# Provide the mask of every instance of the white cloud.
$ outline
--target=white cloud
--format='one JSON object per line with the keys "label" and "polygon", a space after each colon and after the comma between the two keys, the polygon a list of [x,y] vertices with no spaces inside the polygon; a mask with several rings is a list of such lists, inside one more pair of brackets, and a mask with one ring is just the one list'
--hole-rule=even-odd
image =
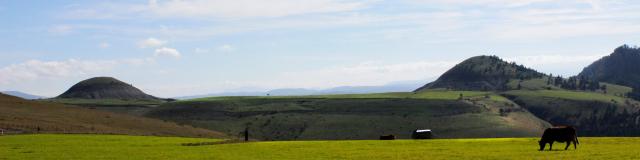
{"label": "white cloud", "polygon": [[150,38],[148,38],[139,42],[138,45],[141,48],[155,48],[160,47],[168,42],[166,41],[160,40],[152,37]]}
{"label": "white cloud", "polygon": [[[383,85],[391,82],[405,80],[414,80],[429,79],[437,77],[459,62],[455,61],[416,61],[411,62],[392,64],[385,64],[377,62],[363,62],[358,64],[345,66],[339,66],[315,70],[311,70],[290,72],[286,72],[282,74],[267,87],[276,88],[292,87],[313,88],[323,88],[341,86]],[[288,83],[281,83],[284,81]]]}
{"label": "white cloud", "polygon": [[[480,6],[494,7],[507,8],[520,7],[530,5],[537,3],[550,2],[556,2],[557,4],[557,1],[551,0],[410,0],[410,2],[417,3],[421,3],[434,4],[450,6],[452,5],[463,6],[467,6],[471,5]],[[581,0],[564,0],[567,1],[583,1]]]}
{"label": "white cloud", "polygon": [[119,61],[123,64],[124,64],[136,66],[146,65],[148,64],[152,64],[156,63],[156,60],[153,58],[130,58],[121,60]]}
{"label": "white cloud", "polygon": [[607,54],[572,55],[548,54],[541,54],[539,55],[518,56],[510,57],[505,57],[504,60],[511,62],[515,62],[523,65],[530,68],[546,73],[551,73],[555,75],[572,76],[578,74],[583,68],[606,55]]}
{"label": "white cloud", "polygon": [[101,43],[97,46],[104,49],[105,48],[109,48],[111,45],[109,43],[103,42]]}
{"label": "white cloud", "polygon": [[104,3],[96,7],[85,7],[72,10],[64,15],[65,17],[74,18],[87,18],[91,19],[100,18],[120,18],[143,17],[172,18],[230,18],[265,17],[278,17],[316,13],[328,13],[352,11],[367,7],[370,1],[336,0],[307,0],[303,1],[295,0],[235,0],[231,1],[227,0],[172,0],[168,1],[150,0],[146,4],[134,3]]}
{"label": "white cloud", "polygon": [[197,48],[195,48],[194,51],[195,53],[200,54],[208,53],[211,51],[209,49]]}
{"label": "white cloud", "polygon": [[178,58],[182,57],[179,51],[173,48],[163,47],[162,48],[156,49],[154,55],[155,56],[168,56]]}
{"label": "white cloud", "polygon": [[156,62],[152,59],[148,58],[143,59],[129,58],[131,59],[113,60],[83,60],[71,59],[60,61],[52,61],[30,60],[22,63],[14,64],[0,68],[0,84],[5,84],[24,83],[30,81],[34,81],[38,80],[42,81],[54,79],[66,78],[89,75],[99,75],[113,70],[120,65],[142,65]]}
{"label": "white cloud", "polygon": [[365,6],[365,4],[360,2],[347,2],[331,0],[308,0],[304,1],[294,0],[274,0],[270,1],[258,0],[236,0],[232,1],[224,0],[203,0],[181,1],[166,1],[163,3],[158,3],[152,0],[149,5],[149,11],[156,15],[166,17],[239,17],[279,17],[283,16],[304,14],[311,13],[319,13],[336,12],[356,10]]}
{"label": "white cloud", "polygon": [[226,52],[230,52],[235,51],[235,48],[232,46],[228,44],[224,44],[226,45],[223,45],[219,47],[218,48],[219,51]]}
{"label": "white cloud", "polygon": [[447,11],[460,13],[460,18],[465,26],[457,32],[466,34],[452,35],[460,38],[477,37],[484,37],[502,42],[515,40],[526,41],[547,41],[551,39],[571,38],[587,36],[605,36],[631,34],[640,32],[640,23],[629,17],[636,17],[640,14],[637,10],[639,6],[620,1],[588,0],[568,0],[564,1],[542,0],[408,0],[414,4],[423,5]]}
{"label": "white cloud", "polygon": [[0,68],[0,83],[4,84],[15,83],[40,79],[46,79],[68,77],[100,72],[110,70],[119,63],[116,61],[87,61],[72,59],[64,61],[50,61],[30,60],[26,62],[15,64]]}
{"label": "white cloud", "polygon": [[601,58],[606,55],[600,54],[594,55],[542,55],[524,56],[508,57],[504,58],[504,60],[521,64],[529,66],[534,66],[554,64],[575,63],[582,63],[587,62],[589,63]]}
{"label": "white cloud", "polygon": [[56,25],[52,27],[48,29],[48,31],[53,34],[62,35],[70,33],[73,29],[74,28],[70,25]]}
{"label": "white cloud", "polygon": [[[152,28],[145,26],[134,26],[130,29],[112,26],[102,29],[127,34],[159,35],[176,38],[203,38],[239,33],[292,29],[316,30],[320,28],[335,28],[356,27],[362,31],[362,35],[371,35],[362,39],[378,40],[379,36],[374,33],[389,33],[381,38],[401,39],[407,37],[420,37],[413,39],[404,39],[408,41],[418,41],[463,40],[475,41],[480,40],[530,40],[537,41],[552,38],[573,38],[579,36],[603,36],[638,33],[640,24],[632,17],[638,17],[638,6],[620,1],[588,0],[569,0],[563,1],[541,0],[405,0],[413,3],[394,2],[400,8],[408,6],[418,8],[422,5],[432,9],[391,12],[382,12],[359,9],[374,5],[388,3],[374,0],[361,1],[349,0],[277,0],[273,1],[251,0],[226,1],[222,0],[175,0],[171,1],[160,0],[144,3],[99,3],[98,7],[84,6],[77,6],[72,15],[76,16],[83,15],[87,18],[116,17],[136,19],[172,18],[198,18],[198,26],[186,25]],[[309,13],[334,13],[332,14],[307,14]],[[254,17],[249,19],[232,19],[239,18]],[[297,10],[297,8],[314,8]],[[215,22],[214,25],[206,22]],[[80,27],[74,25],[74,29]],[[86,26],[98,29],[94,26]],[[260,7],[255,9],[249,7]]]}

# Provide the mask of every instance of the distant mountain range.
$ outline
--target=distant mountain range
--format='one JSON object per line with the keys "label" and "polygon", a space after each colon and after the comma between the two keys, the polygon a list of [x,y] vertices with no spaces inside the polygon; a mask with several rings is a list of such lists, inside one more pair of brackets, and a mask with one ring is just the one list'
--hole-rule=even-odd
{"label": "distant mountain range", "polygon": [[423,80],[418,80],[416,81],[403,81],[393,82],[385,85],[377,86],[345,86],[337,87],[326,89],[319,89],[289,88],[275,89],[263,92],[228,92],[198,95],[191,96],[175,97],[177,99],[189,99],[209,97],[226,96],[264,96],[268,95],[273,96],[290,96],[313,95],[336,94],[358,94],[373,93],[396,92],[409,92],[419,87],[423,84]]}
{"label": "distant mountain range", "polygon": [[24,99],[30,100],[37,99],[42,99],[47,97],[42,96],[34,95],[18,91],[1,91],[0,93],[2,93],[13,96],[18,97]]}

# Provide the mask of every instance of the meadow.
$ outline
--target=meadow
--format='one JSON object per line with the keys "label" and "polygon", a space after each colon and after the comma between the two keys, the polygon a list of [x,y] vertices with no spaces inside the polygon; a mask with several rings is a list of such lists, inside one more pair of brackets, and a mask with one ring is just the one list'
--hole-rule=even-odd
{"label": "meadow", "polygon": [[182,146],[186,143],[211,142],[222,141],[217,139],[164,137],[108,135],[22,135],[0,136],[0,159],[4,160],[21,159],[640,159],[640,138],[611,137],[580,137],[580,143],[577,150],[562,150],[565,145],[556,143],[553,151],[538,151],[537,138],[498,138],[464,139],[403,140],[394,140],[390,141],[372,140],[309,141],[271,141],[193,146]]}
{"label": "meadow", "polygon": [[609,102],[616,103],[621,102],[625,102],[626,99],[622,97],[610,95],[611,94],[606,94],[591,92],[570,91],[562,90],[538,90],[534,91],[520,90],[512,90],[503,93],[509,95],[521,96],[538,97],[543,97],[561,99],[573,100],[586,101],[592,101]]}
{"label": "meadow", "polygon": [[[251,99],[420,99],[443,100],[455,100],[459,98],[462,93],[463,98],[478,97],[487,95],[492,97],[499,98],[496,94],[490,92],[476,91],[455,91],[443,90],[439,89],[437,90],[433,90],[418,92],[398,92],[382,93],[360,94],[345,94],[323,95],[295,96],[251,96],[217,97],[210,97],[186,100],[185,101],[197,102],[216,101],[228,100]],[[495,100],[501,100],[500,98]]]}
{"label": "meadow", "polygon": [[[165,120],[223,132],[231,136],[236,136],[248,126],[252,133],[252,138],[263,140],[329,140],[377,139],[380,135],[393,134],[401,138],[409,138],[413,130],[424,128],[432,129],[438,131],[435,136],[439,138],[459,138],[526,137],[538,135],[541,130],[548,127],[547,123],[537,118],[502,96],[490,92],[434,90],[414,93],[408,92],[365,94],[295,96],[228,97],[214,97],[180,101],[163,104],[146,113],[147,117]],[[464,95],[461,100],[460,94]]]}

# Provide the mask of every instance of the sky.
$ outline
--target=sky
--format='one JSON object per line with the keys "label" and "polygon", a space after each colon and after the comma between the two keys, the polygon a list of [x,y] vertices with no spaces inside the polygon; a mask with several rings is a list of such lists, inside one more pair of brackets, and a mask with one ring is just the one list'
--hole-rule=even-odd
{"label": "sky", "polygon": [[97,76],[110,76],[132,84],[150,94],[162,97],[171,97],[237,91],[263,91],[280,88],[297,88],[320,89],[342,86],[368,86],[383,85],[400,81],[431,81],[451,67],[469,57],[480,55],[495,55],[546,73],[567,76],[575,75],[594,60],[609,54],[617,47],[624,44],[635,45],[640,44],[640,3],[630,0],[374,0],[206,0],[91,1],[57,0],[46,1],[24,0],[0,0],[0,90],[15,90],[43,96],[57,96],[79,81]]}

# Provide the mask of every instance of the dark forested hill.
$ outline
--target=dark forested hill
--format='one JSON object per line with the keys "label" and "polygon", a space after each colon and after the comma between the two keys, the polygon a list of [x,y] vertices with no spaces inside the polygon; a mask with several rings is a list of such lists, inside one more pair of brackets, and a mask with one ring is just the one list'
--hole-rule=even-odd
{"label": "dark forested hill", "polygon": [[97,77],[89,79],[80,82],[71,87],[71,88],[62,94],[56,98],[66,98],[89,99],[159,99],[155,97],[147,94],[138,89],[131,85],[111,77]]}
{"label": "dark forested hill", "polygon": [[506,84],[513,79],[524,79],[539,78],[545,75],[536,71],[514,63],[509,63],[495,56],[477,56],[468,59],[455,66],[440,76],[437,80],[418,89],[415,91],[421,91],[427,89],[444,88],[456,90],[482,90],[486,91],[491,90],[503,90],[507,89]]}
{"label": "dark forested hill", "polygon": [[624,45],[615,49],[613,53],[598,60],[583,69],[579,76],[583,76],[595,79],[602,82],[607,82],[621,85],[630,86],[635,88],[640,87],[640,48],[629,47],[628,45]]}

